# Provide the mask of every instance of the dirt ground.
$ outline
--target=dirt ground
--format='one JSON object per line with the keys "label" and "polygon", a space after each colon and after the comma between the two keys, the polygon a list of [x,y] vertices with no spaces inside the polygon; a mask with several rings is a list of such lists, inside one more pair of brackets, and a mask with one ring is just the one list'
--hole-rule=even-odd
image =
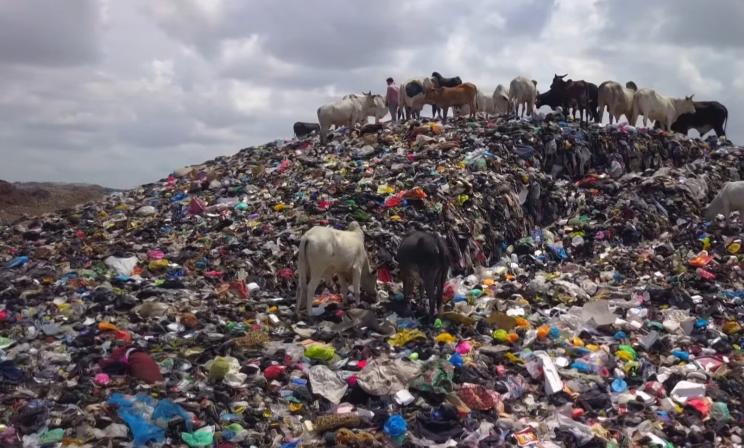
{"label": "dirt ground", "polygon": [[44,183],[35,182],[11,183],[0,180],[0,224],[9,224],[25,216],[31,217],[58,210],[71,207],[78,204],[99,199],[113,190],[96,185],[82,184]]}

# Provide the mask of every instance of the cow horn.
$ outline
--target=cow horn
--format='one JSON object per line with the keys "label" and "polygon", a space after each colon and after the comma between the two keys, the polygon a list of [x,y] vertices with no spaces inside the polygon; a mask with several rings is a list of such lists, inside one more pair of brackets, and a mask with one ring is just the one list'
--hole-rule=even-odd
{"label": "cow horn", "polygon": [[557,77],[562,79],[566,77],[567,76],[567,72],[566,74],[559,76],[557,76]]}

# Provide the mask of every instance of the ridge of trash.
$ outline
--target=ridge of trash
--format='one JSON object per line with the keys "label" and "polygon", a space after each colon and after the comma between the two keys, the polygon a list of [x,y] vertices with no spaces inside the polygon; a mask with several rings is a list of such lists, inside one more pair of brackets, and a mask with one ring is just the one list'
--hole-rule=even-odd
{"label": "ridge of trash", "polygon": [[[576,122],[480,119],[386,125],[380,132],[339,129],[327,146],[312,137],[273,142],[175,171],[165,179],[66,210],[0,228],[0,446],[258,446],[431,446],[502,447],[707,446],[740,444],[743,403],[741,224],[737,219],[729,229],[702,219],[702,211],[724,182],[741,179],[744,149],[724,139],[701,139],[624,125],[580,127]],[[345,228],[352,219],[360,223],[379,284],[376,300],[354,309],[332,285],[315,299],[314,318],[299,320],[294,315],[296,247],[302,233],[315,224]],[[418,320],[414,303],[403,302],[394,257],[400,239],[413,228],[439,231],[455,254],[452,274],[445,286],[446,310],[430,325]]]}

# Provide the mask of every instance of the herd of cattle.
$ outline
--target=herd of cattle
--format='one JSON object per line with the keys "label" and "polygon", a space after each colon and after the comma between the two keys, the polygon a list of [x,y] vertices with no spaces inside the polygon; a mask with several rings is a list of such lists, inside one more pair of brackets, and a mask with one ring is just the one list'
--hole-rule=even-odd
{"label": "herd of cattle", "polygon": [[[555,75],[548,91],[540,94],[537,88],[537,82],[521,76],[514,78],[507,88],[499,84],[490,96],[472,83],[462,81],[460,77],[446,78],[434,71],[431,77],[416,78],[405,82],[400,87],[398,117],[407,119],[419,117],[425,104],[431,105],[433,117],[440,116],[446,121],[448,110],[451,106],[455,114],[517,115],[532,115],[538,107],[547,106],[553,109],[559,108],[575,117],[578,113],[580,120],[601,123],[605,108],[608,112],[610,125],[624,115],[629,123],[636,124],[639,117],[643,116],[643,125],[647,127],[649,119],[654,121],[657,128],[687,134],[691,128],[697,130],[701,136],[712,130],[719,136],[724,135],[728,114],[726,107],[717,101],[693,101],[693,97],[675,98],[664,96],[649,88],[638,88],[634,82],[627,82],[624,86],[614,81],[605,81],[598,86],[588,81],[566,79],[567,75]],[[315,131],[319,133],[322,142],[326,142],[330,126],[353,126],[367,121],[368,117],[374,117],[377,122],[389,112],[383,96],[367,93],[347,95],[339,101],[319,107],[317,111],[318,124],[297,122],[294,127],[295,134],[299,136]]]}

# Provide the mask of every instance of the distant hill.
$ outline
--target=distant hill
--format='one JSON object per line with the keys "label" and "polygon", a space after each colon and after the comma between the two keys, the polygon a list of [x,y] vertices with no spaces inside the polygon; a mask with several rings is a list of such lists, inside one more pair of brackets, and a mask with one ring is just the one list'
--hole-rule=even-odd
{"label": "distant hill", "polygon": [[9,182],[0,180],[0,223],[9,224],[24,216],[34,216],[70,207],[82,203],[99,199],[115,190],[97,185],[73,183],[37,182]]}

